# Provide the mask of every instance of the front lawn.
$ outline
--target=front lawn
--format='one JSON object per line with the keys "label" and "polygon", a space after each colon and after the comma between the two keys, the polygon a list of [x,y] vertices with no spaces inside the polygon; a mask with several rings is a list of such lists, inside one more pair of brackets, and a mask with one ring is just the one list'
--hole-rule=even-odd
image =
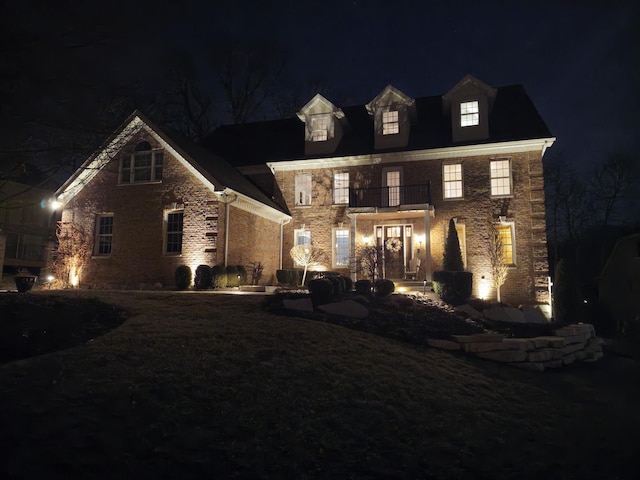
{"label": "front lawn", "polygon": [[[542,374],[523,371],[309,319],[282,316],[263,311],[260,296],[165,292],[78,292],[29,293],[29,298],[57,304],[105,303],[98,311],[127,311],[127,319],[118,327],[113,322],[103,335],[82,338],[76,346],[0,365],[0,477],[15,478],[421,478],[637,478],[635,433],[640,427],[637,400],[640,396],[638,360],[608,354],[602,362]],[[50,315],[51,322],[63,322],[69,317]],[[5,309],[7,296],[0,296],[0,308]],[[7,327],[7,317],[3,314],[0,332]]]}

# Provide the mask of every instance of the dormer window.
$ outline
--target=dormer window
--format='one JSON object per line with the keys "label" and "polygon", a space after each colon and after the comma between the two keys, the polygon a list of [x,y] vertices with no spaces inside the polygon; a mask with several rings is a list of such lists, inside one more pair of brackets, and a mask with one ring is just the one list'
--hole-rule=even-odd
{"label": "dormer window", "polygon": [[399,113],[396,109],[391,111],[383,112],[382,117],[382,131],[383,135],[395,134],[399,133]]}
{"label": "dormer window", "polygon": [[460,127],[466,127],[479,125],[479,101],[468,101],[460,103]]}
{"label": "dormer window", "polygon": [[313,142],[327,141],[328,137],[328,117],[325,115],[314,115],[312,118],[312,133],[311,138]]}

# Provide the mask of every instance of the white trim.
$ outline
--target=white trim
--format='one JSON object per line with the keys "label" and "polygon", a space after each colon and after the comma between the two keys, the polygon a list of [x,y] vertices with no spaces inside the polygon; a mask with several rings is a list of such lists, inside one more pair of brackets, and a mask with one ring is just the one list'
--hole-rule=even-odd
{"label": "white trim", "polygon": [[235,195],[238,199],[232,203],[232,205],[242,210],[262,217],[268,220],[278,223],[284,222],[285,224],[292,219],[290,216],[274,209],[246,195],[229,188],[225,188],[224,190],[215,192],[218,200],[224,202],[224,196]]}
{"label": "white trim", "polygon": [[369,154],[339,157],[316,158],[306,159],[302,158],[294,160],[275,162],[267,162],[267,166],[274,172],[282,171],[300,170],[303,165],[305,169],[359,166],[403,162],[414,162],[418,161],[469,157],[485,155],[502,155],[534,151],[540,151],[542,155],[556,141],[555,137],[547,138],[460,146],[446,147],[424,150]]}
{"label": "white trim", "polygon": [[244,200],[243,206],[237,205],[238,207],[267,219],[279,223],[292,217],[245,195],[228,188],[221,190],[217,187],[190,162],[141,119],[137,114],[109,144],[98,153],[92,160],[88,160],[77,170],[77,174],[68,184],[64,184],[56,193],[56,200],[60,203],[62,208],[77,195],[88,182],[95,177],[99,171],[115,157],[112,153],[119,153],[123,146],[137,133],[143,128],[172,156],[176,159],[207,188],[219,197],[221,193],[230,192],[236,194]]}
{"label": "white trim", "polygon": [[77,175],[67,184],[66,182],[56,193],[56,199],[62,208],[81,191],[84,186],[96,176],[98,172],[114,158],[110,154],[115,152],[119,153],[121,149],[145,124],[137,115],[128,125],[124,127],[120,133],[90,161],[85,162],[77,171]]}

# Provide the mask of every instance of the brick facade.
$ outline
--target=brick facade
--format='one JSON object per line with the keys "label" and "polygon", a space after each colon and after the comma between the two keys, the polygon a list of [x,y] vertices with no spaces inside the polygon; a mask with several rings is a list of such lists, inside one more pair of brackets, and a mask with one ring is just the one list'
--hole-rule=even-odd
{"label": "brick facade", "polygon": [[[548,303],[548,273],[541,152],[531,151],[518,153],[421,160],[419,155],[413,155],[410,161],[402,161],[402,153],[381,154],[369,165],[328,169],[323,168],[276,171],[275,178],[292,215],[292,221],[285,227],[284,248],[286,253],[293,246],[294,230],[304,227],[311,230],[312,241],[327,253],[328,259],[324,268],[331,269],[332,227],[355,225],[355,237],[352,242],[352,257],[365,238],[375,236],[374,225],[412,225],[411,252],[406,258],[421,257],[423,278],[430,279],[430,272],[424,272],[427,265],[426,245],[418,251],[417,237],[429,229],[431,271],[441,269],[445,242],[449,222],[452,217],[465,226],[466,269],[474,273],[473,295],[495,298],[488,253],[490,221],[497,222],[500,215],[505,217],[506,222],[515,224],[515,266],[509,270],[506,284],[500,289],[503,300],[510,303]],[[333,205],[333,172],[349,172],[350,188],[381,187],[385,168],[401,168],[405,185],[430,183],[432,214],[425,210],[408,212],[356,213],[344,205]],[[509,159],[511,163],[513,194],[507,198],[492,198],[490,191],[490,161],[494,159]],[[443,200],[442,168],[444,163],[461,163],[463,171],[463,198],[452,200]],[[313,180],[312,205],[295,207],[294,201],[295,175],[310,172]],[[351,271],[343,270],[358,279],[358,273],[352,265]],[[293,267],[292,259],[285,258],[285,268]],[[430,214],[429,226],[424,218]]]}
{"label": "brick facade", "polygon": [[[180,265],[188,265],[194,273],[197,266],[204,263],[210,266],[224,263],[224,224],[225,206],[214,192],[193,175],[182,163],[168,152],[164,150],[162,182],[118,185],[119,165],[118,154],[94,176],[65,207],[62,214],[62,224],[71,222],[82,227],[92,241],[86,246],[93,252],[81,273],[80,285],[85,287],[134,288],[173,287],[175,269]],[[264,233],[275,236],[279,229],[279,224],[230,206],[229,229],[234,238],[229,247],[228,264],[244,265],[252,261],[261,261],[265,267],[264,279],[274,276],[278,265],[279,247],[272,242],[255,242],[256,235]],[[165,211],[183,209],[182,254],[165,254]],[[101,214],[113,214],[112,252],[108,255],[95,255],[95,239],[96,217]],[[141,141],[148,141],[153,148],[161,148],[160,144],[150,135],[142,129],[120,151],[126,151]]]}

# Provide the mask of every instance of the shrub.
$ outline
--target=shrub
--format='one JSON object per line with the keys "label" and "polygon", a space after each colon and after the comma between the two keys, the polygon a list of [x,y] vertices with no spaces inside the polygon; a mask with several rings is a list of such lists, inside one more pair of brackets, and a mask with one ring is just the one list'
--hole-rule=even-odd
{"label": "shrub", "polygon": [[355,282],[355,290],[357,294],[361,295],[370,296],[371,294],[372,284],[371,280],[366,279],[362,279]]}
{"label": "shrub", "polygon": [[225,269],[227,280],[226,286],[233,288],[239,286],[239,277],[238,279],[239,271],[237,265],[228,265]]}
{"label": "shrub", "polygon": [[258,285],[259,282],[262,276],[263,270],[264,268],[260,261],[256,262],[250,262],[250,277],[251,285]]}
{"label": "shrub", "polygon": [[333,287],[333,294],[338,296],[342,295],[344,290],[343,286],[343,282],[342,282],[340,277],[338,276],[329,276],[325,277],[327,279],[332,283]]}
{"label": "shrub", "polygon": [[444,301],[453,305],[462,303],[471,297],[472,289],[472,273],[463,271],[433,271],[432,282],[434,292]]}
{"label": "shrub", "polygon": [[212,287],[212,275],[211,268],[207,265],[199,265],[196,269],[194,280],[194,285],[197,290],[203,290],[208,289]]}
{"label": "shrub", "polygon": [[185,265],[181,265],[177,267],[174,277],[177,290],[184,290],[188,289],[191,284],[192,278],[192,272],[189,266]]}
{"label": "shrub", "polygon": [[299,286],[301,282],[301,271],[292,269],[282,269],[276,271],[276,277],[279,284],[286,285],[293,287]]}
{"label": "shrub", "polygon": [[342,277],[344,281],[344,291],[347,293],[351,293],[353,290],[353,281],[350,277],[344,276],[342,276]]}
{"label": "shrub", "polygon": [[310,279],[308,286],[312,302],[314,306],[325,304],[330,302],[334,293],[334,283],[328,278]]}
{"label": "shrub", "polygon": [[385,279],[378,279],[375,283],[375,288],[376,296],[381,297],[389,296],[393,293],[395,289],[395,285],[391,280]]}
{"label": "shrub", "polygon": [[457,231],[455,227],[455,223],[452,217],[449,223],[448,231],[443,258],[443,270],[448,271],[464,271],[464,266]]}
{"label": "shrub", "polygon": [[212,288],[222,288],[226,287],[227,282],[227,278],[224,266],[220,265],[215,265],[211,268],[212,280]]}

